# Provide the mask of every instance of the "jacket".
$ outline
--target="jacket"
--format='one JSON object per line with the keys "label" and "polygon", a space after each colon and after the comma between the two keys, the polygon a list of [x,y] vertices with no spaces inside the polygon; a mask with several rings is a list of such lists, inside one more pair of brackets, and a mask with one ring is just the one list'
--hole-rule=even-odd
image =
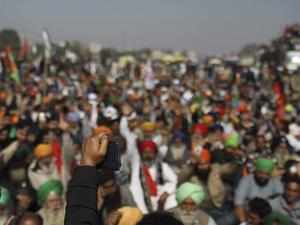
{"label": "jacket", "polygon": [[98,182],[97,171],[95,167],[83,166],[79,166],[75,171],[73,176],[69,184],[67,195],[66,215],[64,225],[102,225],[98,212],[97,207],[97,190]]}

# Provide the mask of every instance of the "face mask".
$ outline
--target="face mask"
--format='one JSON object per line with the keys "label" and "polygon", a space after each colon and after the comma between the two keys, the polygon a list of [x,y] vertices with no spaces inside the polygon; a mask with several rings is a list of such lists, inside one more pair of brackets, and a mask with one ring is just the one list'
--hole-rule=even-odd
{"label": "face mask", "polygon": [[262,187],[266,186],[269,182],[269,179],[263,178],[262,178],[255,176],[254,179],[255,177],[255,181],[258,186]]}

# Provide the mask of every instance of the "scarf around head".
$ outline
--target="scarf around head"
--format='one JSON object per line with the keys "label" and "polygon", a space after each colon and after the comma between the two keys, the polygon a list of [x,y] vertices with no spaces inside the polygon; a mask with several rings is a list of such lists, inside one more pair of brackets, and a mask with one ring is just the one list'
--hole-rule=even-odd
{"label": "scarf around head", "polygon": [[180,204],[186,200],[186,199],[190,198],[198,205],[200,205],[203,201],[205,198],[205,193],[202,186],[188,182],[183,184],[177,189],[176,194],[176,199],[179,204]]}

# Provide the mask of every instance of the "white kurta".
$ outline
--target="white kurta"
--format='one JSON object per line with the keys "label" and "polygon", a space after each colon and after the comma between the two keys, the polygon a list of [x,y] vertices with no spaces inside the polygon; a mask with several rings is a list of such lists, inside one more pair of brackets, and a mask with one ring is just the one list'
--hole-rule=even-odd
{"label": "white kurta", "polygon": [[[139,155],[137,146],[136,142],[138,137],[132,132],[128,129],[128,125],[127,118],[123,117],[120,124],[121,134],[126,138],[127,144],[127,149],[128,159],[130,160],[131,168],[131,174],[130,191],[132,192],[133,198],[139,209],[144,213],[148,213],[148,209],[144,200],[144,192],[141,184],[140,175],[141,169],[140,171],[141,160]],[[165,209],[175,208],[177,204],[175,197],[175,193],[177,184],[177,177],[175,173],[168,164],[162,162],[162,176],[164,183],[163,185],[158,185],[158,195],[154,197],[151,197],[151,201],[153,209],[156,210],[158,207],[158,201],[161,195],[165,192],[169,193],[170,195],[165,204]],[[156,180],[158,174],[157,167],[154,166],[149,168],[150,175]]]}

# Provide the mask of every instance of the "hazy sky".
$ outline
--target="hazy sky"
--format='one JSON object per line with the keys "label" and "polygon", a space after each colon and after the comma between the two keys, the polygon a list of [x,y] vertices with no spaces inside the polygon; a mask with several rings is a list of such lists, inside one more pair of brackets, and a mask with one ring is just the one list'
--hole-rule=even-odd
{"label": "hazy sky", "polygon": [[112,46],[122,48],[138,48],[142,47],[169,48],[180,50],[185,49],[194,49],[203,54],[225,52],[238,49],[245,44],[251,42],[264,42],[277,36],[286,23],[300,22],[300,0],[0,0],[0,28],[12,27],[17,29],[28,38],[41,41],[41,29],[45,27],[49,30],[51,36],[56,42],[67,39],[98,42],[105,46]]}

